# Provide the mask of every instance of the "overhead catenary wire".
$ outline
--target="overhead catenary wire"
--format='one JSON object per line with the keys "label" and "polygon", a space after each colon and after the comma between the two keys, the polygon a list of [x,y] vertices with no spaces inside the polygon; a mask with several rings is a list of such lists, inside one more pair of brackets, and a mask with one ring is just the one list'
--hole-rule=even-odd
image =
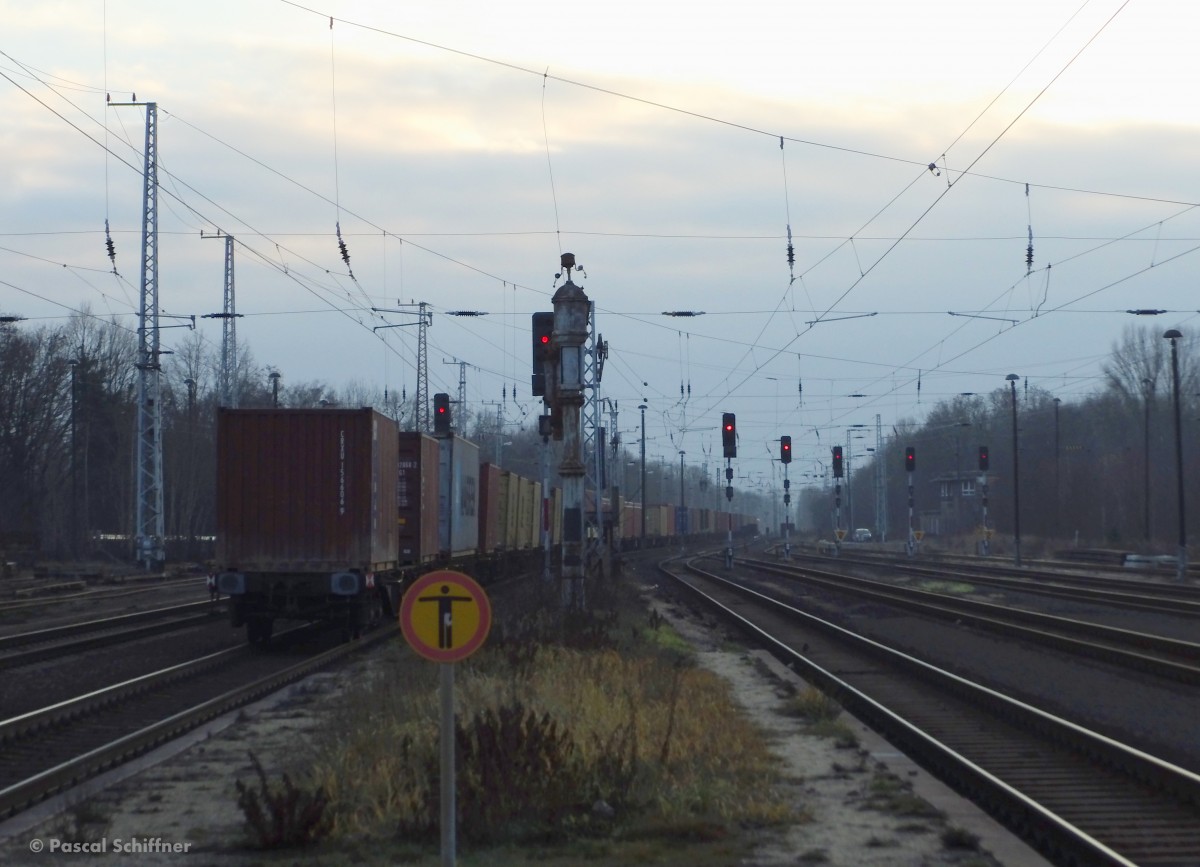
{"label": "overhead catenary wire", "polygon": [[554,216],[555,232],[559,256],[563,252],[560,221],[556,190],[546,117],[546,98],[547,84],[549,77],[549,71],[548,66],[542,77],[541,100],[541,117],[549,183]]}
{"label": "overhead catenary wire", "polygon": [[[342,207],[341,206],[340,197],[338,194],[338,208]],[[788,215],[788,226],[790,226],[790,215]],[[338,223],[338,228],[340,228],[340,223]],[[331,20],[331,27],[332,25],[332,18]],[[336,167],[336,161],[335,163],[335,169]],[[857,254],[857,248],[856,250],[856,256]],[[943,161],[944,163],[944,156]],[[859,269],[862,270],[862,268]]]}

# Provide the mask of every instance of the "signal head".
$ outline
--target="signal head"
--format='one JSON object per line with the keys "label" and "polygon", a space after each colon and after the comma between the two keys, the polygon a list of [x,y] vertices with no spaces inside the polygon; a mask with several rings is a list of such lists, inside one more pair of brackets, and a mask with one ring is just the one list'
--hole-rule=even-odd
{"label": "signal head", "polygon": [[434,398],[434,433],[438,436],[449,436],[451,432],[451,421],[450,402],[448,393],[435,393]]}
{"label": "signal head", "polygon": [[731,413],[723,413],[722,418],[722,433],[723,455],[726,458],[736,458],[737,454],[736,449],[736,423],[735,414]]}

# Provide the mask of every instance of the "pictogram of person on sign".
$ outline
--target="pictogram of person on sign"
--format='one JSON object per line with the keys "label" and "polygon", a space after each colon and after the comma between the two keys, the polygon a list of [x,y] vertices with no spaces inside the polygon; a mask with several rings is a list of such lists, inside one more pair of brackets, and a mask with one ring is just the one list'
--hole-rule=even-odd
{"label": "pictogram of person on sign", "polygon": [[436,603],[438,607],[438,649],[453,649],[452,630],[452,611],[454,602],[475,602],[474,598],[470,596],[450,596],[450,585],[443,584],[440,588],[440,594],[417,597],[417,602],[428,603]]}

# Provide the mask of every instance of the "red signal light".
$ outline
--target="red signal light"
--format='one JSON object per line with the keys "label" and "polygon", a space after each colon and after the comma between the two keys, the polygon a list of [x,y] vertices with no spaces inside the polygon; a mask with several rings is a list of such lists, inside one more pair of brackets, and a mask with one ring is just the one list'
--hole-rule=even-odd
{"label": "red signal light", "polygon": [[450,402],[448,393],[436,393],[434,397],[434,433],[438,436],[447,436],[451,434]]}

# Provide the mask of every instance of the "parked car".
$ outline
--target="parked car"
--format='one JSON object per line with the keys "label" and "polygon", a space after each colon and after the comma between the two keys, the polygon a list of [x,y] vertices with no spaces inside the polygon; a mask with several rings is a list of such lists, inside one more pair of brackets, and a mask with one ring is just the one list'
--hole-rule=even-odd
{"label": "parked car", "polygon": [[866,528],[859,528],[853,531],[852,540],[854,542],[868,542],[872,541],[872,534],[870,530]]}

